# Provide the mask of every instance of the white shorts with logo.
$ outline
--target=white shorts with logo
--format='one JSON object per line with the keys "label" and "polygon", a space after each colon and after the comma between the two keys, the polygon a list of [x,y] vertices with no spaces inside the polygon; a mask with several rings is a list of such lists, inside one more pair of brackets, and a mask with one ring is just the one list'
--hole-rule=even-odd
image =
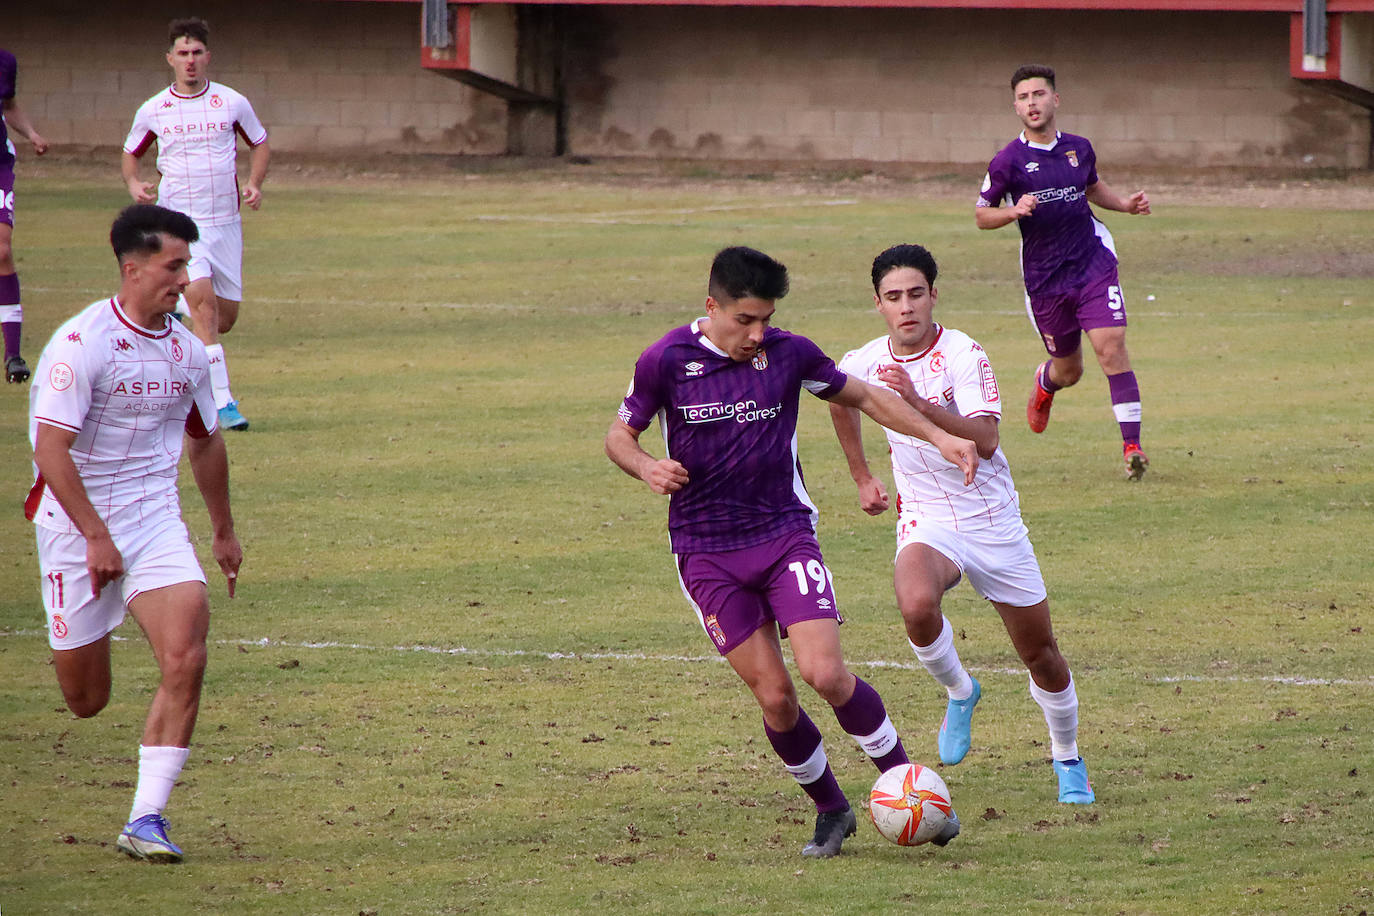
{"label": "white shorts with logo", "polygon": [[214,291],[218,297],[237,302],[242,302],[242,225],[239,220],[228,224],[213,226],[198,226],[200,237],[198,241],[190,244],[191,259],[188,265],[188,277],[191,282],[209,277]]}
{"label": "white shorts with logo", "polygon": [[925,543],[955,564],[977,592],[987,600],[1015,607],[1030,607],[1047,598],[1047,591],[1026,527],[1014,506],[999,517],[994,525],[969,531],[956,529],[951,525],[920,518],[914,513],[903,512],[899,518],[897,532],[897,554],[910,545]]}
{"label": "white shorts with logo", "polygon": [[120,579],[105,585],[98,597],[93,596],[87,563],[86,540],[81,534],[60,532],[35,525],[44,605],[47,615],[49,644],[55,650],[71,650],[94,642],[118,627],[124,620],[128,603],[142,592],[190,581],[206,582],[183,522],[178,518],[172,518],[113,536],[124,561],[125,573]]}

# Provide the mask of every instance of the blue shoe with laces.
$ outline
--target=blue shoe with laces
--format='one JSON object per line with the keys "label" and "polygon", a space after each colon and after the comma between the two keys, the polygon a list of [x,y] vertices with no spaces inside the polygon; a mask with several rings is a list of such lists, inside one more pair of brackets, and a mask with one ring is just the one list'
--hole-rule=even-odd
{"label": "blue shoe with laces", "polygon": [[241,431],[249,429],[249,422],[239,410],[237,401],[232,401],[218,409],[218,420],[219,426],[226,429]]}
{"label": "blue shoe with laces", "polygon": [[131,857],[157,863],[180,863],[184,856],[183,851],[167,837],[168,822],[161,814],[147,814],[127,824],[117,839],[117,847]]}

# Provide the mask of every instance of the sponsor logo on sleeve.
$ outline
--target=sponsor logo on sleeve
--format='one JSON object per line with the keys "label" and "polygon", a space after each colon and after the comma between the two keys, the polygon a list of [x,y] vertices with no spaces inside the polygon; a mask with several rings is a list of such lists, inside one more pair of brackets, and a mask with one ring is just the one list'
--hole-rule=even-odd
{"label": "sponsor logo on sleeve", "polygon": [[67,340],[84,346],[79,332],[72,332],[67,336]]}
{"label": "sponsor logo on sleeve", "polygon": [[74,373],[70,366],[64,363],[57,363],[51,368],[49,378],[52,388],[57,391],[63,391],[71,386],[75,378]]}
{"label": "sponsor logo on sleeve", "polygon": [[984,358],[979,361],[979,371],[983,400],[987,403],[998,403],[1000,397],[996,379],[988,361]]}

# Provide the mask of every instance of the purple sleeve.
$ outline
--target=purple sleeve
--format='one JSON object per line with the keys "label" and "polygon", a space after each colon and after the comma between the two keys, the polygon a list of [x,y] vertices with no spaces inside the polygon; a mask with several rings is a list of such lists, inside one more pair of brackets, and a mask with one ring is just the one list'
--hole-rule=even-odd
{"label": "purple sleeve", "polygon": [[1004,153],[1000,152],[990,163],[981,188],[977,205],[981,207],[997,207],[1002,205],[1004,199],[1009,192],[1010,174],[1007,158]]}
{"label": "purple sleeve", "polygon": [[656,345],[643,352],[637,362],[630,387],[617,412],[618,417],[628,425],[641,432],[648,427],[663,405],[663,398],[659,374],[661,347]]}
{"label": "purple sleeve", "polygon": [[802,386],[812,394],[818,397],[828,399],[838,393],[846,384],[848,377],[812,340],[798,335],[793,335],[799,351],[799,364]]}
{"label": "purple sleeve", "polygon": [[1086,146],[1085,162],[1087,169],[1085,187],[1090,187],[1098,182],[1099,179],[1096,170],[1096,159],[1095,152],[1090,143],[1085,138],[1084,142]]}
{"label": "purple sleeve", "polygon": [[17,85],[17,61],[13,54],[0,48],[0,99],[8,100],[15,97]]}

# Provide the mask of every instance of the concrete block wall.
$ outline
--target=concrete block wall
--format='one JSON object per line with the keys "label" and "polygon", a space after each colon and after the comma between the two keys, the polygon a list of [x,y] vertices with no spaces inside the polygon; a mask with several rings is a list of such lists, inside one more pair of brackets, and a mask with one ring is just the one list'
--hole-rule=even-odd
{"label": "concrete block wall", "polygon": [[[1370,156],[1370,113],[1288,77],[1288,18],[1285,14],[709,7],[577,7],[562,7],[568,153],[595,155],[984,163],[1020,129],[1010,109],[1009,75],[1021,62],[1049,62],[1060,71],[1061,128],[1090,137],[1105,163],[1364,167]],[[247,94],[270,129],[274,148],[285,151],[499,153],[507,147],[506,103],[419,68],[420,3],[333,0],[207,0],[191,6],[213,25],[211,76]],[[179,0],[147,0],[112,14],[101,0],[54,0],[7,9],[0,43],[20,57],[20,96],[46,137],[54,143],[111,146],[122,143],[137,105],[171,80],[164,58],[166,22],[189,8]]]}
{"label": "concrete block wall", "polygon": [[139,104],[172,81],[165,59],[167,22],[175,16],[200,15],[211,24],[211,78],[245,93],[268,128],[274,150],[331,152],[376,149],[410,152],[500,153],[506,144],[505,103],[419,67],[420,6],[408,3],[207,1],[190,4],[160,0],[122,5],[117,15],[97,0],[59,0],[44,4],[20,4],[5,13],[0,43],[19,58],[19,98],[50,143],[101,146],[122,144]]}
{"label": "concrete block wall", "polygon": [[1060,129],[1089,136],[1105,162],[1193,166],[1248,165],[1364,167],[1370,156],[1370,113],[1288,77],[1288,16],[1258,13],[1178,13],[949,10],[608,7],[571,12],[599,18],[598,46],[571,72],[594,74],[599,97],[568,87],[585,104],[569,113],[569,149],[583,154],[984,163],[1021,129],[1011,110],[1008,78],[1020,63],[1047,62],[1059,71]]}

